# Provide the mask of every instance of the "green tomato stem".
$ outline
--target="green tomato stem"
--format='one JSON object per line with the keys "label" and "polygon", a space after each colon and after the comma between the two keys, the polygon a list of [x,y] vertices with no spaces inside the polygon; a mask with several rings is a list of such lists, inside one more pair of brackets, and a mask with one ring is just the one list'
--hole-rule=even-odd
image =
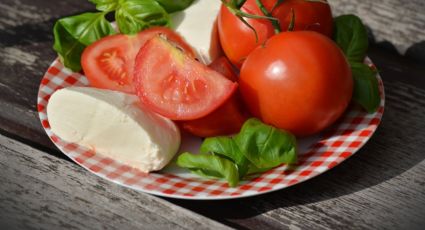
{"label": "green tomato stem", "polygon": [[291,8],[291,14],[292,14],[290,23],[288,27],[287,31],[294,31],[295,25],[295,12],[293,8]]}
{"label": "green tomato stem", "polygon": [[[262,0],[256,0],[256,2],[262,12],[266,17],[273,18],[272,14],[266,9],[264,5],[261,1]],[[270,19],[269,20],[272,24],[273,25],[275,34],[277,34],[281,32],[280,24],[278,20],[274,18],[274,20]]]}
{"label": "green tomato stem", "polygon": [[246,1],[247,0],[235,0],[235,6],[238,8],[236,9],[240,9]]}

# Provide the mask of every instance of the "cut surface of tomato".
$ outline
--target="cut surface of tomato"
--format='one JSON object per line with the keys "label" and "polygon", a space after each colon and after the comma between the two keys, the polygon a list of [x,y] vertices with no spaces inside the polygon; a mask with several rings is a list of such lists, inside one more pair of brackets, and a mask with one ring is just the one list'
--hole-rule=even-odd
{"label": "cut surface of tomato", "polygon": [[[244,107],[239,92],[236,92],[222,105],[211,113],[201,118],[182,122],[181,127],[185,130],[199,137],[209,137],[233,134],[239,132],[243,124],[249,117],[249,116]],[[237,76],[229,61],[224,57],[219,57],[210,64],[209,67],[220,73],[228,79],[234,82],[237,82]]]}
{"label": "cut surface of tomato", "polygon": [[165,37],[174,43],[187,53],[190,57],[195,57],[194,51],[192,49],[180,36],[170,29],[163,27],[155,27],[143,31],[135,35],[127,35],[119,34],[105,37],[97,41],[86,48],[83,53],[81,62],[84,73],[93,87],[114,90],[129,93],[135,93],[135,89],[133,83],[133,75],[135,58],[140,48],[150,39],[155,36],[160,35]]}
{"label": "cut surface of tomato", "polygon": [[143,103],[154,111],[168,118],[175,120],[190,120],[202,117],[210,113],[221,105],[233,94],[237,87],[237,83],[234,83],[217,72],[198,62],[177,48],[160,36],[156,36],[147,42],[139,52],[136,58],[134,74],[134,81],[137,93]]}

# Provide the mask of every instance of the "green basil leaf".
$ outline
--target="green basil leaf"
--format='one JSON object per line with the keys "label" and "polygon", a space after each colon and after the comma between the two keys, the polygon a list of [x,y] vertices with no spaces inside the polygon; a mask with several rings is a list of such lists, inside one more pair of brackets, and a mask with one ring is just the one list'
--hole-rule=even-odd
{"label": "green basil leaf", "polygon": [[53,48],[58,54],[60,59],[64,66],[70,69],[75,72],[81,71],[81,55],[84,50],[86,46],[73,37],[64,27],[60,22],[56,22],[54,26],[54,44]]}
{"label": "green basil leaf", "polygon": [[363,62],[368,48],[368,40],[367,31],[365,27],[360,18],[354,15],[342,15],[334,19],[334,40],[343,51],[350,62]]}
{"label": "green basil leaf", "polygon": [[185,9],[191,5],[194,1],[195,0],[155,0],[169,13],[171,13],[184,10]]}
{"label": "green basil leaf", "polygon": [[55,23],[54,30],[54,49],[59,55],[64,65],[72,70],[77,72],[81,70],[81,65],[80,63],[81,55],[85,47],[97,40],[108,35],[114,34],[115,32],[111,25],[105,18],[104,13],[98,12],[100,13],[85,13],[80,15],[72,16],[60,19]]}
{"label": "green basil leaf", "polygon": [[241,151],[236,143],[232,138],[228,137],[214,137],[210,138],[206,138],[202,144],[200,148],[200,153],[205,154],[209,153],[218,154],[226,157],[233,161],[238,166],[238,170],[240,178],[246,175],[249,167],[249,162]]}
{"label": "green basil leaf", "polygon": [[272,169],[274,167],[268,168],[259,168],[252,164],[249,164],[247,173],[246,174],[248,175],[262,173]]}
{"label": "green basil leaf", "polygon": [[375,112],[378,108],[380,104],[379,84],[376,76],[377,72],[369,67],[368,65],[362,63],[352,62],[351,66],[354,83],[353,100],[359,104],[370,113]]}
{"label": "green basil leaf", "polygon": [[170,18],[167,12],[163,9],[159,3],[154,0],[120,0],[118,8],[115,13],[115,18],[117,22],[119,28],[122,33],[127,34],[134,34],[140,31],[153,26],[170,26]]}
{"label": "green basil leaf", "polygon": [[118,6],[118,0],[88,0],[91,2],[96,5],[96,9],[100,11],[109,12],[116,10]]}
{"label": "green basil leaf", "polygon": [[283,163],[292,164],[297,162],[296,145],[296,138],[288,132],[276,128],[272,126],[266,125],[257,119],[252,118],[244,123],[240,133],[236,135],[235,140],[241,150],[252,164],[253,164],[260,169],[275,167]]}
{"label": "green basil leaf", "polygon": [[207,177],[220,178],[226,179],[230,187],[235,187],[239,182],[239,176],[237,167],[234,163],[229,160],[224,158],[217,155],[205,154],[191,154],[186,152],[177,157],[177,165],[184,168],[187,168],[193,172],[201,176]]}

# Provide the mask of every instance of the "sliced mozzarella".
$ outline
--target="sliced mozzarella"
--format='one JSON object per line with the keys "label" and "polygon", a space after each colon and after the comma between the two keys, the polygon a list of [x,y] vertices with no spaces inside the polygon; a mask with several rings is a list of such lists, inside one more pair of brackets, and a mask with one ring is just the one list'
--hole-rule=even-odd
{"label": "sliced mozzarella", "polygon": [[172,19],[175,30],[183,36],[190,45],[194,47],[203,63],[208,64],[220,54],[220,50],[217,31],[215,31],[215,23],[221,4],[221,0],[195,0],[190,7],[182,11],[172,14]]}
{"label": "sliced mozzarella", "polygon": [[178,150],[180,143],[180,135],[178,127],[170,120],[141,107],[139,100],[136,96],[113,91],[84,87],[71,87],[56,91],[50,98],[47,109],[48,118],[52,131],[63,140],[81,145],[92,149],[102,155],[145,172],[160,170],[170,161]]}

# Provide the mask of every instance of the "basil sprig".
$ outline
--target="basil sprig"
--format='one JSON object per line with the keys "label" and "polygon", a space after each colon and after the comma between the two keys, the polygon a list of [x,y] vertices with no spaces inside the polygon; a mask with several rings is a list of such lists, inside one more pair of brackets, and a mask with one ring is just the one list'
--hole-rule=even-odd
{"label": "basil sprig", "polygon": [[191,5],[194,1],[195,0],[155,0],[169,13],[171,13],[184,10],[185,9]]}
{"label": "basil sprig", "polygon": [[64,65],[74,71],[80,71],[81,67],[80,63],[81,55],[85,47],[105,36],[110,35],[115,33],[110,23],[105,18],[105,14],[101,12],[96,13],[86,13],[79,15],[63,18],[57,21],[54,26],[54,37],[55,39],[53,48],[59,55]]}
{"label": "basil sprig", "polygon": [[290,133],[262,123],[259,119],[252,118],[245,122],[240,132],[233,137],[214,137],[205,139],[200,148],[200,154],[196,154],[184,153],[178,157],[177,164],[181,167],[186,168],[199,175],[206,177],[219,178],[226,179],[230,187],[236,186],[241,179],[248,175],[263,172],[280,165],[284,163],[289,164],[293,164],[297,162],[296,146],[296,138]]}
{"label": "basil sprig", "polygon": [[354,81],[354,85],[353,100],[359,104],[367,111],[370,113],[372,113],[376,111],[380,104],[380,100],[381,100],[379,92],[379,85],[378,81],[376,77],[377,71],[371,68],[367,65],[363,63],[357,62],[350,62]]}
{"label": "basil sprig", "polygon": [[100,11],[109,12],[113,11],[118,7],[119,1],[120,0],[90,0],[88,1],[96,5],[96,9]]}
{"label": "basil sprig", "polygon": [[377,72],[364,63],[364,61],[368,47],[368,42],[367,31],[360,18],[354,15],[342,15],[334,19],[334,40],[342,50],[346,56],[351,67],[354,84],[353,100],[363,107],[367,112],[372,113],[376,111],[380,104],[379,84],[376,78]]}
{"label": "basil sprig", "polygon": [[258,169],[272,168],[278,166],[283,163],[292,164],[297,162],[296,147],[296,138],[290,133],[272,126],[264,124],[257,119],[249,119],[243,126],[239,134],[234,139],[241,151],[249,161],[251,163]]}
{"label": "basil sprig", "polygon": [[217,155],[208,154],[194,155],[186,152],[180,155],[176,163],[181,167],[188,168],[194,173],[200,176],[208,178],[216,178],[218,179],[223,178],[227,180],[230,186],[234,187],[238,184],[239,180],[239,175],[238,170],[235,164],[231,161],[225,158],[221,157]]}
{"label": "basil sprig", "polygon": [[154,0],[127,0],[125,1],[120,1],[119,7],[116,9],[115,16],[118,26],[121,32],[125,34],[134,34],[140,31],[153,26],[165,26],[169,27],[171,25],[170,18],[168,14],[165,10],[159,3]]}
{"label": "basil sprig", "polygon": [[158,26],[171,26],[171,21],[168,13],[183,10],[192,4],[193,0],[88,0],[96,5],[96,9],[102,12],[90,13],[85,13],[60,19],[56,22],[53,30],[54,36],[54,49],[59,55],[64,65],[72,70],[76,72],[81,70],[81,55],[84,49],[89,45],[103,37],[116,33],[113,28],[105,18],[105,14],[115,11],[115,19],[121,33],[128,34],[134,34],[149,27]]}

